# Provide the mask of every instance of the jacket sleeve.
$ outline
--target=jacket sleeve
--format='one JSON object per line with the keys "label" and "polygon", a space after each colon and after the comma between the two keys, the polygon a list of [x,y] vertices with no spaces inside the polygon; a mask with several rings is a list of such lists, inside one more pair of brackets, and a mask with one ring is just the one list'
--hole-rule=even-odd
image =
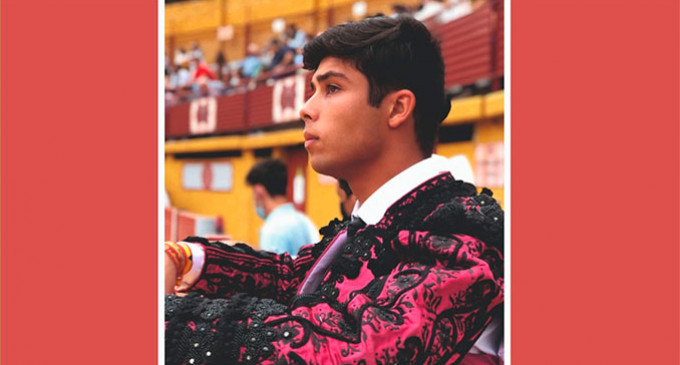
{"label": "jacket sleeve", "polygon": [[245,244],[241,243],[232,246],[219,242],[210,242],[193,236],[188,241],[201,244],[204,250],[205,260],[199,279],[191,287],[188,292],[198,292],[206,296],[214,298],[227,298],[237,293],[247,293],[265,298],[271,298],[281,301],[285,301],[293,296],[304,276],[314,262],[314,249],[312,244],[301,249],[297,258],[293,259],[288,253],[278,254],[262,251],[258,251]]}
{"label": "jacket sleeve", "polygon": [[197,292],[211,298],[227,298],[237,293],[244,293],[253,295],[263,298],[270,298],[282,302],[287,302],[295,293],[316,259],[330,243],[336,233],[344,227],[344,223],[336,219],[320,230],[324,237],[319,243],[303,246],[294,260],[288,253],[278,254],[255,250],[248,245],[241,243],[232,246],[219,242],[212,242],[200,237],[188,237],[184,241],[200,244],[203,248],[205,256],[204,264],[198,280],[189,288],[187,292]]}
{"label": "jacket sleeve", "polygon": [[[336,300],[322,293],[294,297],[291,303],[284,305],[273,300],[238,294],[228,299],[213,300],[196,295],[183,298],[172,296],[166,297],[166,358],[168,364],[236,364],[332,364],[339,363],[374,364],[398,363],[403,364],[457,363],[468,350],[491,319],[493,310],[502,309],[503,281],[481,257],[488,253],[484,243],[471,237],[460,235],[442,237],[403,231],[392,245],[408,245],[427,240],[455,255],[455,259],[424,262],[401,260],[384,274],[372,278],[349,293],[346,300]],[[345,287],[355,281],[343,279]]]}

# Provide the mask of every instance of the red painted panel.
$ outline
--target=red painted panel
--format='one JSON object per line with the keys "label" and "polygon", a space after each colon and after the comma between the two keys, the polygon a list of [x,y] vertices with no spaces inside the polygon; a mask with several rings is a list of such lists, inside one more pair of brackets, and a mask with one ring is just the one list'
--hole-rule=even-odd
{"label": "red painted panel", "polygon": [[217,121],[216,132],[220,133],[225,132],[231,132],[245,130],[245,115],[244,111],[245,93],[235,93],[235,94],[223,96],[217,99]]}
{"label": "red painted panel", "polygon": [[[216,98],[217,104],[216,126],[215,133],[242,131],[245,127],[245,119],[243,106],[244,100],[244,93],[221,96]],[[191,102],[185,102],[166,109],[166,138],[171,138],[182,137],[191,135],[189,127],[189,113]]]}
{"label": "red painted panel", "polygon": [[[465,73],[469,73],[473,71],[473,69],[479,71],[484,72],[488,74],[490,71],[490,58],[488,53],[481,57],[462,59],[459,61],[454,63],[446,64],[447,67],[446,72],[452,72],[454,71],[458,73],[462,72]],[[486,75],[480,75],[483,76],[488,76]]]}
{"label": "red painted panel", "polygon": [[432,31],[436,34],[441,34],[449,32],[459,32],[464,29],[476,28],[484,25],[488,26],[489,17],[491,13],[489,5],[485,5],[476,11],[470,14],[452,21],[448,23],[440,25],[437,29]]}
{"label": "red painted panel", "polygon": [[273,86],[261,86],[249,92],[248,93],[246,98],[247,106],[247,128],[250,129],[264,127],[273,125],[272,116],[272,102]]}
{"label": "red painted panel", "polygon": [[483,68],[472,68],[464,69],[464,71],[447,70],[447,72],[445,75],[445,85],[448,87],[456,85],[468,85],[473,83],[480,79],[485,77],[489,75],[488,70],[488,65]]}
{"label": "red painted panel", "polygon": [[490,56],[488,51],[483,56],[463,59],[457,62],[445,62],[445,85],[449,86],[456,85],[465,85],[473,83],[480,79],[490,77]]}
{"label": "red painted panel", "polygon": [[176,208],[166,207],[165,210],[165,238],[164,236],[165,241],[170,241],[177,242],[177,215],[178,211]]}
{"label": "red painted panel", "polygon": [[473,83],[480,79],[487,78],[492,78],[492,59],[491,50],[492,44],[491,9],[488,4],[473,13],[433,29],[433,33],[440,39],[445,66],[445,85],[449,87],[455,85],[465,85]]}
{"label": "red painted panel", "polygon": [[446,65],[454,65],[466,63],[472,61],[478,63],[490,62],[489,61],[491,57],[490,53],[491,49],[488,43],[483,45],[466,50],[449,49],[444,55]]}
{"label": "red painted panel", "polygon": [[167,108],[166,109],[166,128],[165,133],[167,138],[186,136],[190,135],[189,126],[189,113],[190,103],[183,103]]}
{"label": "red painted panel", "polygon": [[444,58],[445,62],[456,62],[455,56],[460,55],[471,54],[469,53],[475,54],[484,53],[482,52],[490,53],[491,46],[490,41],[490,37],[486,37],[482,38],[478,38],[469,40],[464,43],[450,44],[444,44],[445,47],[442,51],[442,55]]}
{"label": "red painted panel", "polygon": [[498,22],[497,35],[498,33],[496,48],[496,65],[495,72],[497,76],[504,75],[504,11],[504,1],[500,1],[498,16]]}
{"label": "red painted panel", "polygon": [[462,18],[443,25],[434,32],[437,36],[442,37],[439,39],[450,39],[464,35],[471,30],[480,29],[484,29],[488,30],[489,26],[489,17],[480,17],[476,14],[471,15],[473,21],[462,22],[463,19],[469,19],[467,18]]}

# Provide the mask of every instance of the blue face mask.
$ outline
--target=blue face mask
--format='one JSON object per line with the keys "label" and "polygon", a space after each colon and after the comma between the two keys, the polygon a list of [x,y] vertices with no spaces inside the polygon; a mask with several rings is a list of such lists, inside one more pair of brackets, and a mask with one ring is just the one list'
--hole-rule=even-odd
{"label": "blue face mask", "polygon": [[256,213],[261,219],[265,219],[266,217],[265,211],[263,207],[259,205],[258,205],[254,208],[256,209]]}

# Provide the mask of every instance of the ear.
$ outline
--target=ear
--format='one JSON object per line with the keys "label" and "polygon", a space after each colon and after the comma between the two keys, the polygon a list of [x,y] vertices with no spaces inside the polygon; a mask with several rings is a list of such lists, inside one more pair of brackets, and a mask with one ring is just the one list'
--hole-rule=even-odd
{"label": "ear", "polygon": [[391,106],[388,122],[389,128],[397,128],[403,124],[412,117],[416,102],[416,98],[412,91],[406,89],[402,89],[389,94],[389,99],[391,103],[390,108]]}
{"label": "ear", "polygon": [[255,199],[256,200],[260,200],[264,198],[266,192],[266,188],[261,184],[254,184],[253,187],[253,191]]}

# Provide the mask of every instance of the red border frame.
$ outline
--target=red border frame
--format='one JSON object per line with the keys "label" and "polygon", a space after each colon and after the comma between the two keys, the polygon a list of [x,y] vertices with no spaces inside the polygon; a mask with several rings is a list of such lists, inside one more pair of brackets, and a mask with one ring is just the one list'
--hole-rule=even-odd
{"label": "red border frame", "polygon": [[[678,93],[678,2],[661,0],[644,2],[573,2],[517,1],[512,4],[511,149],[512,157],[512,362],[516,364],[678,363],[679,250]],[[157,361],[157,184],[157,10],[155,2],[71,2],[3,0],[1,4],[1,208],[1,362],[6,363],[153,363]]]}
{"label": "red border frame", "polygon": [[640,2],[514,1],[511,10],[511,230],[511,348],[513,364],[679,364],[679,271],[679,154],[678,145],[679,56],[678,2],[662,1]]}
{"label": "red border frame", "polygon": [[159,250],[157,189],[158,149],[157,3],[152,1],[22,1],[2,0],[1,7],[1,174],[1,250],[2,328],[0,361],[4,364],[119,364],[123,363],[154,364],[158,357],[158,325],[157,254]]}

